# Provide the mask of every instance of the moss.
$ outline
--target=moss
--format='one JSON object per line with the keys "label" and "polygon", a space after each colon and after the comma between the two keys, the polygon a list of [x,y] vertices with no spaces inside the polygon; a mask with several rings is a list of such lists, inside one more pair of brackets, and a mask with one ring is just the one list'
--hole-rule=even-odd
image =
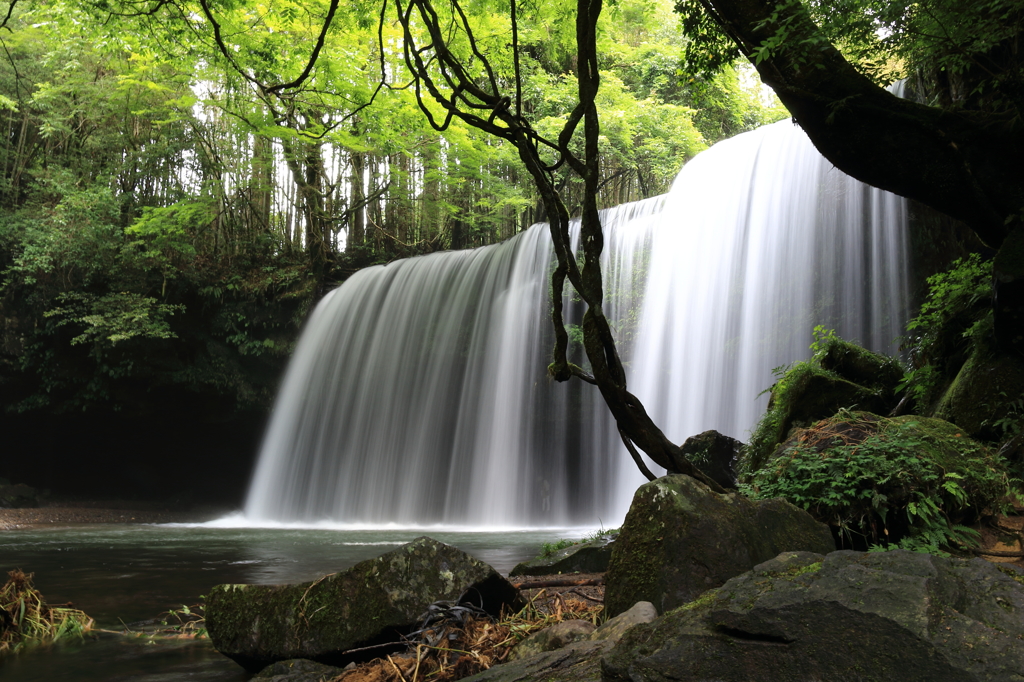
{"label": "moss", "polygon": [[816,360],[824,370],[832,372],[848,381],[886,393],[892,394],[897,385],[903,377],[904,371],[899,359],[870,351],[856,344],[834,336],[830,336],[821,341],[821,347],[815,355]]}
{"label": "moss", "polygon": [[917,538],[936,549],[951,541],[970,541],[969,531],[957,525],[971,521],[982,509],[995,503],[1007,493],[1009,480],[1005,463],[983,445],[967,437],[962,428],[942,420],[911,415],[889,419],[868,413],[846,411],[793,434],[752,478],[752,489],[759,498],[783,497],[804,508],[862,550],[858,542],[885,544]]}
{"label": "moss", "polygon": [[749,475],[763,467],[777,447],[795,427],[805,427],[818,420],[835,414],[838,409],[857,406],[868,411],[883,405],[886,401],[884,396],[873,390],[847,380],[809,361],[794,364],[771,389],[771,397],[767,411],[751,435],[750,442],[742,451],[739,466],[741,475]]}
{"label": "moss", "polygon": [[988,441],[1000,441],[1015,434],[1020,428],[1020,422],[1024,414],[1024,360],[1012,355],[997,353],[987,344],[979,344],[960,370],[941,398],[936,409],[935,416],[954,423],[972,437]]}

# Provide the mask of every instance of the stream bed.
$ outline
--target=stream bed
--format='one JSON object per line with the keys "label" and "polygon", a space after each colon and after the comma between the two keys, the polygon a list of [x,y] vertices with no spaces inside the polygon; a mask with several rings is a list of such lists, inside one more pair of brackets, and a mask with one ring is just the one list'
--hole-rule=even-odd
{"label": "stream bed", "polygon": [[[198,525],[89,525],[42,527],[0,532],[0,569],[4,572],[17,568],[33,573],[35,586],[51,604],[70,602],[96,619],[98,630],[138,631],[137,622],[152,619],[169,610],[196,604],[211,586],[223,583],[275,584],[300,582],[345,569],[362,560],[379,555],[424,534],[458,547],[506,575],[517,562],[536,556],[542,543],[582,536],[592,529],[477,530],[444,528],[364,529],[331,527],[301,528],[247,528],[230,521]],[[239,666],[214,651],[207,640],[155,640],[142,636],[100,633],[50,646],[33,648],[0,658],[0,682],[51,682],[58,680],[93,682],[159,682],[175,680],[238,681],[249,679]]]}

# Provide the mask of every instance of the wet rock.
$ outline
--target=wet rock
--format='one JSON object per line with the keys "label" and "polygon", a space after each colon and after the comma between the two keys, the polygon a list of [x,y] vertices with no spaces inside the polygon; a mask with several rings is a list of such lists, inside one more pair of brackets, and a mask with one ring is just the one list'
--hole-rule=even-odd
{"label": "wet rock", "polygon": [[601,661],[606,682],[674,679],[698,682],[808,682],[815,680],[900,680],[906,682],[1020,681],[1024,663],[1024,575],[1010,569],[1001,569],[980,559],[962,560],[902,551],[867,553],[840,551],[825,556],[804,552],[784,553],[649,624],[633,627]]}
{"label": "wet rock", "polygon": [[601,573],[607,570],[617,533],[611,532],[588,542],[576,544],[516,565],[510,572],[510,576],[531,575],[553,575],[561,573]]}
{"label": "wet rock", "polygon": [[333,679],[343,672],[343,669],[304,659],[293,659],[277,662],[268,666],[251,678],[263,682],[322,682]]}
{"label": "wet rock", "polygon": [[[600,663],[602,655],[609,651],[625,632],[635,625],[652,621],[658,615],[650,603],[642,602],[606,622],[579,641],[567,642],[565,637],[557,635],[546,640],[552,644],[561,643],[560,647],[542,651],[520,652],[508,662],[491,668],[467,679],[476,682],[521,682],[525,680],[542,680],[546,682],[596,682],[601,679]],[[558,627],[557,625],[542,631],[538,635]],[[569,621],[566,623],[577,623],[581,621]],[[574,629],[580,626],[570,626]]]}
{"label": "wet rock", "polygon": [[334,666],[381,655],[387,648],[358,653],[350,650],[396,641],[416,627],[432,602],[456,600],[463,596],[496,617],[505,605],[518,608],[523,604],[517,590],[493,568],[448,545],[423,537],[377,558],[364,561],[343,572],[328,575],[311,582],[294,585],[265,586],[251,585],[217,585],[206,598],[206,625],[214,647],[253,673],[276,661],[305,658]]}
{"label": "wet rock", "polygon": [[595,631],[595,625],[589,621],[581,620],[568,620],[550,626],[532,635],[515,646],[510,655],[510,660],[520,659],[538,653],[560,649],[574,642],[586,639]]}
{"label": "wet rock", "polygon": [[738,494],[717,494],[688,476],[674,475],[660,478],[639,488],[621,529],[606,577],[605,608],[608,615],[617,615],[639,601],[649,601],[662,613],[687,603],[702,593],[787,550],[804,550],[824,553],[836,549],[828,526],[816,521],[806,512],[780,499],[752,501]]}
{"label": "wet rock", "polygon": [[628,629],[636,625],[653,621],[658,615],[654,605],[649,602],[642,601],[635,604],[629,609],[608,620],[600,626],[588,638],[595,641],[602,640],[614,642],[618,641]]}
{"label": "wet rock", "polygon": [[612,642],[587,640],[573,643],[563,648],[551,651],[543,652],[496,666],[465,679],[461,682],[522,682],[526,680],[536,680],[546,682],[598,682],[601,678],[601,656],[612,647]]}
{"label": "wet rock", "polygon": [[702,472],[724,488],[735,488],[737,482],[734,466],[743,444],[737,440],[713,430],[709,430],[687,439],[681,447],[683,454],[689,462]]}

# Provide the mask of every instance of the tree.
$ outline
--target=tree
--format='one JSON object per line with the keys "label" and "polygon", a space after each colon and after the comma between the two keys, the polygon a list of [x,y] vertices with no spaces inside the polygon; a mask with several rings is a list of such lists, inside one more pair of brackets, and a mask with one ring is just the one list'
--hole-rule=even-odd
{"label": "tree", "polygon": [[[596,102],[600,83],[597,46],[597,23],[602,7],[601,0],[577,0],[575,10],[577,103],[555,140],[541,136],[524,114],[518,48],[518,29],[515,0],[511,5],[513,78],[509,85],[501,82],[487,55],[480,49],[471,22],[458,2],[447,3],[440,11],[428,0],[393,0],[404,34],[403,49],[422,111],[436,129],[443,132],[455,118],[513,144],[533,180],[543,203],[557,260],[552,276],[552,316],[557,341],[549,373],[557,382],[575,377],[597,386],[616,421],[622,439],[637,465],[649,478],[654,479],[637,452],[635,445],[666,469],[695,476],[717,490],[722,489],[692,465],[654,423],[639,400],[629,392],[610,324],[602,309],[604,295],[600,263],[603,241],[598,205],[600,174],[600,127]],[[593,374],[567,361],[568,336],[563,317],[561,294],[567,279],[587,306],[583,319],[583,343]],[[582,181],[579,257],[573,250],[570,235],[570,214],[556,184],[554,172],[565,163]],[[582,150],[578,153],[571,143],[582,125]]]}
{"label": "tree", "polygon": [[[996,260],[996,333],[1003,347],[1024,351],[1024,164],[1024,56],[1017,47],[1024,30],[1024,4],[1017,0],[989,0],[973,3],[933,0],[918,3],[863,0],[824,3],[795,0],[680,0],[678,7],[698,48],[691,52],[691,67],[711,71],[737,52],[747,57],[804,129],[819,151],[840,169],[866,183],[918,200],[966,223],[988,245],[1003,252]],[[927,104],[890,95],[878,82],[894,72],[913,76],[928,100]]]}

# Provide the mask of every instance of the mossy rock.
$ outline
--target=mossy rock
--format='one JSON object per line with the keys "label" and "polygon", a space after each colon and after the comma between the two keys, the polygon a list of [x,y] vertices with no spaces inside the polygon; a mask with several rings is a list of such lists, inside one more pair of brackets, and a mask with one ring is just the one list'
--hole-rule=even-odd
{"label": "mossy rock", "polygon": [[[218,585],[209,592],[206,602],[206,626],[214,647],[253,673],[277,661],[301,658],[338,666],[368,657],[350,650],[388,642],[397,642],[420,623],[430,604],[439,601],[454,601],[464,597],[497,617],[505,606],[519,607],[523,602],[517,590],[491,567],[453,547],[424,536],[382,556],[362,562],[345,571],[297,585]],[[374,650],[370,658],[388,650]]]}
{"label": "mossy rock", "polygon": [[[1008,475],[1004,461],[988,448],[968,437],[963,429],[943,420],[912,415],[888,418],[869,413],[844,410],[807,428],[795,430],[752,477],[750,483],[757,496],[766,498],[783,497],[812,511],[816,518],[831,525],[843,539],[863,549],[872,544],[885,544],[937,532],[951,539],[955,524],[971,521],[980,511],[1007,493]],[[931,545],[943,538],[932,537]]]}
{"label": "mossy rock", "polygon": [[680,448],[685,458],[699,470],[724,488],[735,488],[737,483],[735,465],[743,446],[740,441],[713,430],[709,430],[688,438]]}
{"label": "mossy rock", "polygon": [[516,565],[509,574],[510,576],[533,575],[547,575],[565,573],[601,573],[607,570],[617,532],[610,532],[590,541],[574,544],[547,554],[542,554],[530,560]]}
{"label": "mossy rock", "polygon": [[1003,440],[1011,421],[1024,421],[1024,359],[1013,354],[996,352],[985,346],[979,346],[968,359],[941,398],[935,412],[935,416],[954,423],[971,437],[989,441]]}
{"label": "mossy rock", "polygon": [[736,493],[718,494],[686,475],[671,475],[645,484],[637,490],[613,550],[609,570],[605,577],[605,612],[613,617],[641,601],[651,602],[660,613],[691,601],[696,596],[786,550],[829,552],[836,547],[826,525],[817,522],[806,512],[783,500],[752,501]]}
{"label": "mossy rock", "polygon": [[870,351],[856,344],[837,337],[831,337],[821,342],[824,347],[816,354],[816,358],[822,369],[829,371],[842,378],[859,385],[873,389],[891,400],[895,397],[896,389],[904,375],[904,369],[899,359]]}
{"label": "mossy rock", "polygon": [[868,553],[841,551],[822,556],[809,553],[786,553],[728,581],[725,585],[653,621],[633,627],[602,660],[604,682],[638,682],[646,680],[694,680],[724,682],[785,682],[819,680],[943,682],[1018,680],[1024,667],[1024,588],[1013,571],[1005,572],[982,559],[962,560],[903,551]]}
{"label": "mossy rock", "polygon": [[860,385],[822,368],[813,362],[801,362],[792,366],[772,388],[768,408],[752,434],[749,444],[743,449],[738,467],[742,476],[752,474],[764,466],[772,452],[789,434],[792,429],[806,426],[834,414],[841,408],[857,409],[873,412],[886,412],[895,405],[892,391]]}

